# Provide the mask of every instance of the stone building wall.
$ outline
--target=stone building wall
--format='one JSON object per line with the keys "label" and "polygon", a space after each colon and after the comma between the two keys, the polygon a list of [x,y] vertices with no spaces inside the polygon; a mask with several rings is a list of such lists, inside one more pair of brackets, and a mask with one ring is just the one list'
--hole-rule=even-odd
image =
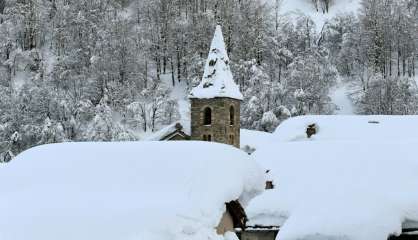
{"label": "stone building wall", "polygon": [[221,220],[216,228],[216,231],[218,235],[223,235],[227,232],[229,231],[234,232],[234,226],[233,219],[231,215],[227,210],[223,215],[221,219]]}
{"label": "stone building wall", "polygon": [[[235,99],[227,98],[214,98],[210,99],[191,99],[191,140],[204,140],[204,135],[211,135],[211,141],[233,145],[238,148],[240,147],[240,101]],[[204,111],[206,107],[210,107],[212,112],[212,121],[211,125],[204,125]],[[230,107],[234,106],[234,124],[230,126]]]}
{"label": "stone building wall", "polygon": [[275,240],[278,234],[278,230],[270,229],[272,230],[248,230],[237,232],[238,238],[241,240]]}

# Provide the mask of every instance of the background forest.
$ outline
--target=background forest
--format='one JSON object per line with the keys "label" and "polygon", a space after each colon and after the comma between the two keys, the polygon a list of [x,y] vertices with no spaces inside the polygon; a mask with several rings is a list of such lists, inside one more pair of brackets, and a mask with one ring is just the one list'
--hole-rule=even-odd
{"label": "background forest", "polygon": [[[140,140],[164,126],[187,116],[186,92],[200,81],[210,42],[216,23],[222,25],[235,79],[245,97],[241,111],[242,128],[271,131],[282,121],[292,116],[311,114],[333,114],[337,109],[330,96],[334,88],[340,84],[350,85],[349,97],[357,114],[416,114],[418,110],[418,96],[415,74],[418,38],[418,0],[357,0],[359,8],[352,12],[340,14],[320,25],[309,14],[285,15],[282,8],[285,0],[30,0],[0,0],[0,161],[7,161],[20,152],[35,145],[66,141],[111,141]],[[351,0],[297,0],[298,4],[303,4],[317,14],[328,14],[335,6]]]}

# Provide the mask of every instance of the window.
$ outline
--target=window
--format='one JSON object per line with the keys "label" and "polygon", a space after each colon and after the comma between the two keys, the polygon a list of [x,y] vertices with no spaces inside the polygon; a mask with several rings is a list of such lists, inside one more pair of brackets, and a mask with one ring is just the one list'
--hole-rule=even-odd
{"label": "window", "polygon": [[211,125],[212,119],[212,112],[210,108],[208,107],[204,109],[204,123],[202,124],[207,125]]}
{"label": "window", "polygon": [[230,144],[234,144],[234,139],[235,141],[234,136],[235,135],[230,135],[229,138],[229,142]]}
{"label": "window", "polygon": [[229,110],[230,120],[230,125],[232,126],[234,125],[235,115],[234,107],[232,105]]}
{"label": "window", "polygon": [[212,141],[210,133],[209,135],[203,135],[203,141],[206,141],[211,142]]}

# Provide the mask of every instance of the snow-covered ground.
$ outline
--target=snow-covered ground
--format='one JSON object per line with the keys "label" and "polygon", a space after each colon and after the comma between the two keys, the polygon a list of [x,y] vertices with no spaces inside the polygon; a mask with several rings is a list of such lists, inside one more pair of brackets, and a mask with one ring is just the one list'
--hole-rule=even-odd
{"label": "snow-covered ground", "polygon": [[335,16],[348,13],[352,13],[356,14],[361,5],[361,0],[343,0],[333,1],[328,13],[324,13],[320,7],[318,12],[313,5],[311,0],[281,0],[280,12],[282,16],[290,17],[294,22],[301,16],[305,15],[310,16],[315,23],[318,32],[320,32],[325,24],[331,19]]}
{"label": "snow-covered ground", "polygon": [[254,152],[255,151],[260,147],[268,143],[271,143],[272,139],[272,135],[271,133],[252,130],[242,129],[240,131],[240,143],[241,149],[250,153]]}
{"label": "snow-covered ground", "polygon": [[68,143],[48,145],[33,148],[21,154],[9,164],[0,166],[0,239],[5,240],[85,240],[97,239],[104,240],[136,240],[140,239],[155,240],[223,240],[224,237],[216,235],[215,228],[218,224],[224,211],[226,202],[239,199],[244,206],[253,197],[262,191],[264,186],[264,171],[243,152],[228,145],[191,141],[187,142],[135,142],[113,143]]}
{"label": "snow-covered ground", "polygon": [[355,110],[353,104],[353,103],[349,96],[350,92],[349,83],[338,81],[337,85],[332,89],[331,88],[331,93],[330,95],[332,103],[336,105],[337,109],[335,110],[334,114],[339,115],[353,115],[355,114]]}
{"label": "snow-covered ground", "polygon": [[175,85],[176,86],[172,87],[172,77],[170,72],[169,74],[160,75],[162,80],[166,86],[170,86],[171,88],[170,98],[177,101],[178,105],[178,108],[180,116],[180,120],[184,122],[190,122],[190,103],[187,97],[188,95],[188,88],[186,82],[184,81],[178,82],[175,78]]}

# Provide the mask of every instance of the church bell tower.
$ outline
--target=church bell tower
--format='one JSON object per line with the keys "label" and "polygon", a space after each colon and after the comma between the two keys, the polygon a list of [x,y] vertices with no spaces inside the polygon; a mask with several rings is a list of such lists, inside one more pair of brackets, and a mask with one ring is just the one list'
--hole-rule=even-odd
{"label": "church bell tower", "polygon": [[234,81],[230,68],[230,61],[226,50],[223,36],[221,26],[217,25],[207,61],[205,66],[203,78],[199,85],[193,88],[189,96],[191,103],[191,139],[195,140],[210,141],[228,144],[232,145],[238,148],[240,147],[240,105],[243,98],[238,86]]}

